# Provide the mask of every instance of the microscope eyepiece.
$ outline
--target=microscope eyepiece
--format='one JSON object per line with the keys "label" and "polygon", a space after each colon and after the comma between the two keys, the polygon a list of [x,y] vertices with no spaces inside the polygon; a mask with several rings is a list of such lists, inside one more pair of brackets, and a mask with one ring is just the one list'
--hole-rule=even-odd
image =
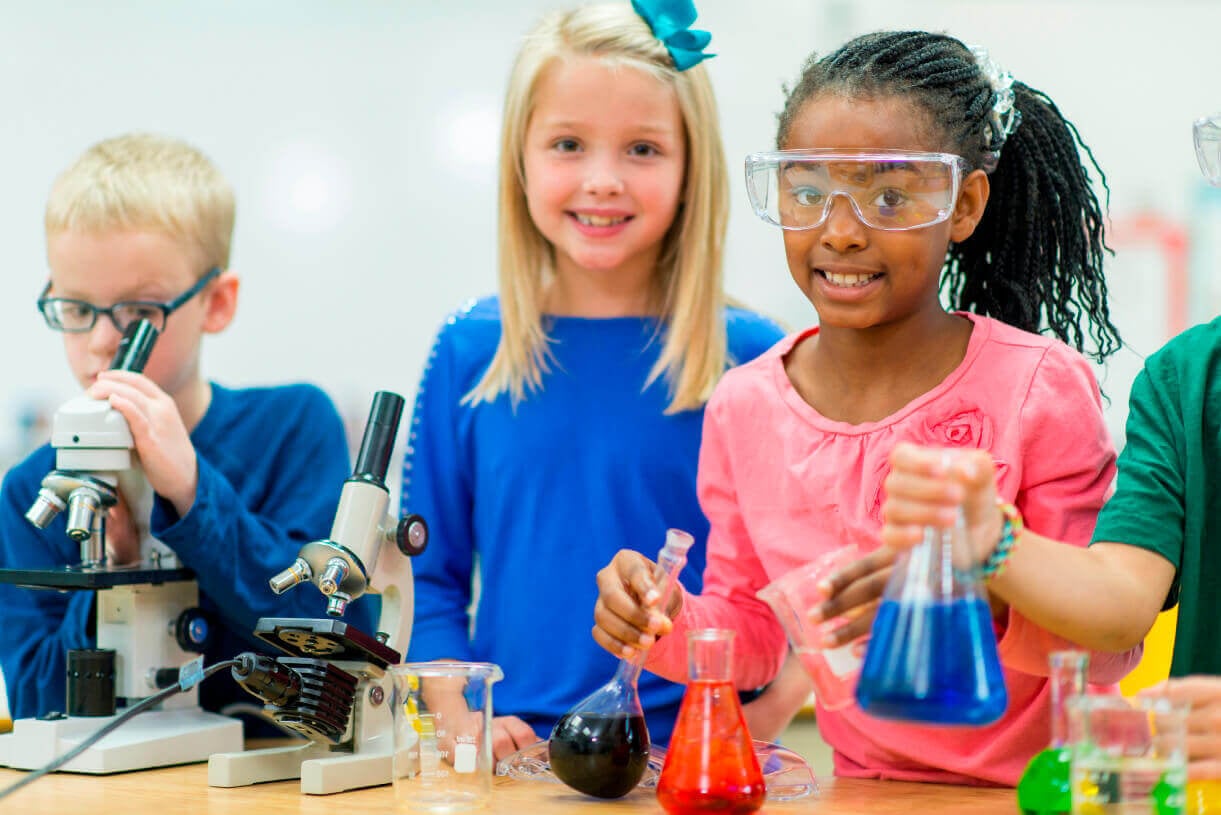
{"label": "microscope eyepiece", "polygon": [[125,331],[110,366],[110,370],[122,370],[141,373],[151,353],[159,332],[150,321],[142,319],[130,324]]}
{"label": "microscope eyepiece", "polygon": [[383,485],[391,458],[405,400],[398,394],[387,391],[379,391],[375,394],[354,470],[353,477]]}

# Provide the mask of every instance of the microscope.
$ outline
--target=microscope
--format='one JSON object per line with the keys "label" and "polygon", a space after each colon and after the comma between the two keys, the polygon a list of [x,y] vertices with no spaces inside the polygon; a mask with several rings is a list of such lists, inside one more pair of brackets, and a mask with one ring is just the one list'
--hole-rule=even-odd
{"label": "microscope", "polygon": [[[390,498],[385,479],[403,408],[403,397],[383,390],[375,394],[353,475],[345,481],[329,538],[303,545],[295,562],[269,580],[272,590],[279,595],[303,583],[312,583],[327,599],[327,619],[260,618],[254,634],[288,656],[262,657],[245,656],[230,670],[235,680],[264,703],[264,712],[279,724],[306,737],[305,744],[213,755],[209,762],[209,786],[230,787],[300,777],[302,793],[325,794],[391,783],[393,743],[391,724],[392,678],[386,668],[400,662],[410,640],[414,602],[410,557],[423,552],[428,540],[427,525],[418,514],[397,518],[388,513]],[[371,635],[340,620],[350,603],[369,593],[381,594],[378,631]]]}
{"label": "microscope", "polygon": [[[146,525],[153,495],[134,458],[134,443],[126,420],[104,400],[81,396],[64,403],[53,417],[51,443],[56,452],[56,468],[45,476],[26,518],[44,530],[60,512],[66,512],[67,536],[80,545],[80,562],[63,568],[30,570],[0,569],[0,582],[47,590],[96,592],[97,648],[67,652],[67,711],[15,722],[13,732],[0,736],[0,765],[24,769],[44,766],[117,717],[116,709],[133,705],[178,681],[179,669],[209,646],[214,623],[198,606],[198,588],[192,572],[182,566],[174,552],[141,530],[141,560],[133,565],[111,565],[106,550],[106,515],[123,494],[138,521]],[[159,708],[142,712],[63,767],[67,771],[101,774],[202,761],[215,752],[242,748],[242,722],[200,709],[197,687],[166,700]],[[110,368],[142,372],[159,332],[142,319],[126,329]]]}

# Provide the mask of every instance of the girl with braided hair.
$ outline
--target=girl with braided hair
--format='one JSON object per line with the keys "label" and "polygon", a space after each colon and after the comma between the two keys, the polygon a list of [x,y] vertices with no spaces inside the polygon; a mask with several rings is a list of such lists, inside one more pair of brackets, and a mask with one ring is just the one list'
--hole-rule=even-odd
{"label": "girl with braided hair", "polygon": [[[1099,515],[1089,548],[1064,546],[1038,525],[1015,530],[996,506],[997,482],[992,461],[975,453],[959,456],[946,467],[936,449],[904,444],[894,450],[884,509],[883,541],[899,550],[912,545],[912,526],[943,524],[947,511],[961,504],[965,516],[974,520],[970,542],[981,560],[1003,560],[1008,566],[993,582],[992,590],[1030,618],[1083,646],[1116,651],[1143,641],[1160,611],[1178,606],[1169,681],[1146,692],[1191,704],[1187,737],[1189,779],[1221,779],[1221,628],[1217,624],[1217,596],[1221,586],[1221,464],[1221,321],[1220,317],[1182,332],[1146,360],[1130,391],[1125,448],[1119,457],[1116,489]],[[1221,115],[1197,119],[1194,129],[1197,157],[1209,183],[1221,188]]]}
{"label": "girl with braided hair", "polygon": [[[998,493],[1031,523],[1065,541],[1084,547],[1115,474],[1115,453],[1102,418],[1099,391],[1083,350],[1101,359],[1119,346],[1107,312],[1101,210],[1076,131],[1046,95],[1023,84],[953,37],[923,32],[886,32],[858,37],[824,58],[809,60],[780,117],[777,151],[747,157],[747,184],[756,213],[782,230],[790,275],[818,313],[818,326],[790,335],[761,357],[725,375],[706,409],[698,481],[700,503],[711,523],[702,593],[678,595],[666,609],[658,608],[650,563],[637,552],[620,552],[600,574],[594,637],[616,655],[651,646],[644,667],[677,682],[685,675],[682,631],[708,626],[735,629],[740,649],[733,680],[742,688],[758,687],[776,676],[786,658],[785,632],[756,591],[786,572],[848,544],[865,554],[827,580],[817,616],[830,622],[826,645],[863,644],[894,557],[879,539],[890,452],[901,442],[985,451],[996,466]],[[1068,645],[993,596],[993,617],[1010,703],[1002,718],[974,730],[877,720],[854,706],[832,711],[818,704],[818,728],[833,750],[837,775],[955,783],[1014,785],[1031,756],[1048,743],[1051,726],[1047,654]],[[1093,654],[1089,680],[1113,685],[1140,659],[1140,646],[1120,654]]]}

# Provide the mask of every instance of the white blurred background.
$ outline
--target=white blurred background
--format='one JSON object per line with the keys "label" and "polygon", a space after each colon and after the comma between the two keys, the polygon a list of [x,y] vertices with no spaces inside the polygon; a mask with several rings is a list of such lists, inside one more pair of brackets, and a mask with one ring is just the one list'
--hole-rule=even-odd
{"label": "white blurred background", "polygon": [[[129,130],[151,130],[186,138],[208,153],[237,188],[239,206],[232,266],[243,275],[242,303],[236,324],[207,346],[205,368],[212,377],[232,385],[308,379],[326,388],[359,430],[372,392],[385,387],[412,397],[434,331],[451,308],[494,287],[495,171],[500,100],[510,63],[521,36],[554,0],[249,0],[0,1],[0,152],[5,182],[0,190],[0,345],[6,349],[0,401],[0,467],[46,436],[35,420],[73,391],[59,343],[40,321],[33,302],[46,277],[41,214],[51,179],[93,141]],[[1200,181],[1191,146],[1190,121],[1221,106],[1213,78],[1221,2],[1119,0],[701,0],[698,27],[710,29],[717,58],[710,61],[734,178],[746,151],[770,148],[784,83],[794,81],[806,56],[870,29],[911,27],[943,30],[986,48],[1021,80],[1047,91],[1080,129],[1109,176],[1117,255],[1110,269],[1117,319],[1135,352],[1148,353],[1186,322],[1202,321],[1217,312],[1221,284],[1214,284],[1221,203]],[[755,221],[735,183],[727,271],[730,293],[796,327],[814,322],[813,312],[788,279],[777,231]],[[1117,435],[1137,354],[1126,354],[1104,376]]]}

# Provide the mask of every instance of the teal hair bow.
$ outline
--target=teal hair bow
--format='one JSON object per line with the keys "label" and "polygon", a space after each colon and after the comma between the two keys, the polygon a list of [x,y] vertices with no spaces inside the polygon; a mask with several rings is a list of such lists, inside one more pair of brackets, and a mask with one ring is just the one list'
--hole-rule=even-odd
{"label": "teal hair bow", "polygon": [[697,19],[697,12],[692,0],[632,0],[631,6],[649,25],[653,33],[665,46],[673,59],[676,69],[680,71],[686,70],[715,55],[702,51],[711,42],[710,32],[688,28]]}

